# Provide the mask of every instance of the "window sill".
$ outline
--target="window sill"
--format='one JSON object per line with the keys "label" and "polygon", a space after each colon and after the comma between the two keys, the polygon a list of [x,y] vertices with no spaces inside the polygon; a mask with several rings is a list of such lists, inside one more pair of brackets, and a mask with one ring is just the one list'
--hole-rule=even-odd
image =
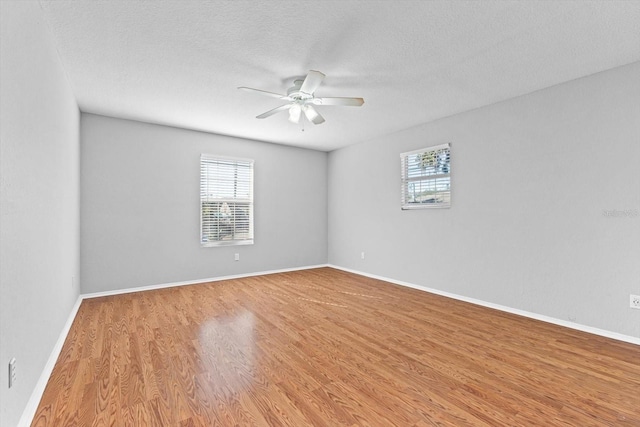
{"label": "window sill", "polygon": [[254,244],[253,238],[252,240],[248,240],[228,241],[220,241],[201,243],[201,247],[212,247],[229,246],[252,245]]}

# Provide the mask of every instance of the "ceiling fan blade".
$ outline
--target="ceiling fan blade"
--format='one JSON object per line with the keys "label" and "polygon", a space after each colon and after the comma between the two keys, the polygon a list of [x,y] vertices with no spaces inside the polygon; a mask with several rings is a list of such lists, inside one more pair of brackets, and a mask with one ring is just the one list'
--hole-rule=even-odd
{"label": "ceiling fan blade", "polygon": [[325,76],[324,74],[318,71],[310,70],[302,84],[300,88],[300,91],[309,95],[313,94],[320,85]]}
{"label": "ceiling fan blade", "polygon": [[286,104],[275,108],[257,116],[256,117],[256,118],[261,119],[263,119],[271,116],[279,112],[287,110],[290,108],[290,104]]}
{"label": "ceiling fan blade", "polygon": [[280,99],[288,99],[288,96],[275,93],[267,91],[257,89],[246,87],[238,87],[238,89],[242,89],[242,90],[261,93],[261,94]]}
{"label": "ceiling fan blade", "polygon": [[304,109],[304,112],[307,119],[316,125],[321,124],[325,122],[325,120],[317,111],[312,105],[307,104]]}
{"label": "ceiling fan blade", "polygon": [[326,105],[349,106],[359,106],[363,105],[365,99],[361,98],[339,97],[324,97],[322,98],[314,98],[313,103],[317,105]]}

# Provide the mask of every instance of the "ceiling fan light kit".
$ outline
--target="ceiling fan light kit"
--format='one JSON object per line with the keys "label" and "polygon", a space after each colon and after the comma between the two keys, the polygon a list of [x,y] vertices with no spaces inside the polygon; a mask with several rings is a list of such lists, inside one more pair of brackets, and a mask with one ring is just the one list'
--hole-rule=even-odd
{"label": "ceiling fan light kit", "polygon": [[293,122],[294,123],[298,123],[300,118],[302,108],[297,104],[293,104],[289,109],[289,121]]}
{"label": "ceiling fan light kit", "polygon": [[311,122],[317,125],[326,121],[314,107],[314,105],[323,106],[361,106],[364,102],[363,98],[337,97],[315,97],[314,93],[323,81],[325,75],[318,71],[310,70],[305,79],[299,79],[295,80],[292,87],[287,90],[287,95],[283,95],[258,89],[246,87],[238,87],[238,89],[255,92],[268,96],[280,99],[284,101],[288,101],[288,104],[282,105],[257,116],[258,119],[263,119],[271,116],[279,112],[288,110],[289,114],[289,121],[298,124],[302,113]]}

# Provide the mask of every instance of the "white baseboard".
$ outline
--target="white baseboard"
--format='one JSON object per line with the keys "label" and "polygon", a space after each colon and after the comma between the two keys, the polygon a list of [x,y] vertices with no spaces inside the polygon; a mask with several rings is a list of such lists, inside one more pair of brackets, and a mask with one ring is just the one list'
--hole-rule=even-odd
{"label": "white baseboard", "polygon": [[319,264],[321,265],[304,266],[291,268],[272,270],[257,272],[234,275],[222,276],[210,278],[197,279],[193,280],[152,285],[108,291],[84,294],[80,295],[84,299],[123,294],[137,292],[160,289],[179,286],[183,286],[211,282],[236,279],[250,277],[288,272],[305,270],[317,268],[328,267],[328,264]]}
{"label": "white baseboard", "polygon": [[478,305],[483,306],[518,315],[606,337],[633,344],[640,345],[640,338],[633,337],[558,319],[542,315],[487,302],[397,280],[355,270],[330,264],[316,265],[274,270],[243,274],[169,283],[86,294],[81,294],[74,305],[33,391],[22,415],[17,427],[27,427],[31,425],[46,386],[83,299],[92,298],[180,286],[258,276],[317,268],[328,267],[400,285]]}
{"label": "white baseboard", "polygon": [[39,404],[55,365],[61,352],[65,341],[77,314],[83,298],[79,295],[56,342],[41,374],[23,412],[17,427],[30,427]]}
{"label": "white baseboard", "polygon": [[359,275],[376,279],[411,288],[443,296],[462,301],[530,318],[561,326],[629,343],[637,345],[640,345],[640,338],[592,327],[543,315],[488,302],[455,294],[414,284],[380,276],[359,271],[330,264],[329,267]]}

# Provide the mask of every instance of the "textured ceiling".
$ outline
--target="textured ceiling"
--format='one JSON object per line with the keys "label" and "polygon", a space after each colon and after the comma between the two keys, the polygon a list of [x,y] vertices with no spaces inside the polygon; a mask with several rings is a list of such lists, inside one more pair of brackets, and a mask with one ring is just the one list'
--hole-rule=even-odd
{"label": "textured ceiling", "polygon": [[[188,1],[40,0],[81,111],[328,151],[548,87],[556,84],[640,60],[640,1],[318,1]],[[260,121],[254,117],[281,104],[279,100],[236,89],[241,85],[284,94],[296,77],[304,76],[311,68],[327,75],[316,96],[357,96],[366,99],[363,107],[317,106],[327,122],[321,125],[306,124],[304,133],[282,113]]]}

